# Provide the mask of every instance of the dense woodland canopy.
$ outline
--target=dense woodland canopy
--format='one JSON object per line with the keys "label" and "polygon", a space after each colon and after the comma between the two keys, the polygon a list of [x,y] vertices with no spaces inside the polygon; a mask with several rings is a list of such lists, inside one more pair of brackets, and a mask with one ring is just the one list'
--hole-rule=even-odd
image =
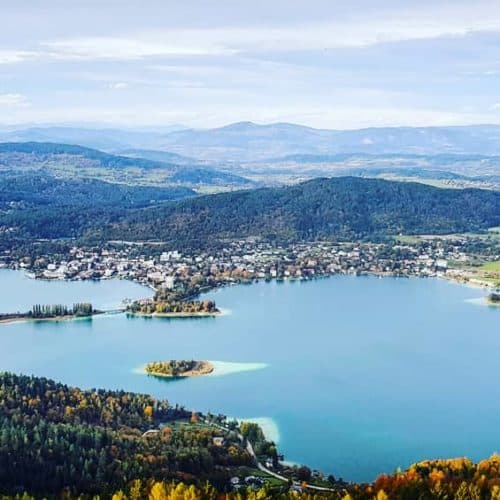
{"label": "dense woodland canopy", "polygon": [[477,230],[500,225],[500,192],[472,189],[457,190],[435,188],[428,185],[349,177],[328,179],[317,179],[293,186],[247,190],[203,196],[177,201],[166,201],[187,197],[193,192],[185,188],[160,188],[119,185],[93,180],[63,180],[37,175],[28,177],[16,176],[0,184],[0,230],[12,236],[39,238],[84,237],[93,241],[120,240],[161,240],[178,247],[194,247],[214,245],[224,239],[254,237],[283,241],[329,238],[350,239],[378,239],[397,234],[431,233],[436,234]]}
{"label": "dense woodland canopy", "polygon": [[65,207],[70,206],[91,207],[96,205],[109,206],[115,206],[119,208],[139,208],[148,206],[154,203],[185,198],[195,194],[193,190],[182,187],[172,187],[164,188],[148,186],[136,186],[106,182],[94,179],[82,179],[60,178],[43,173],[21,175],[17,174],[2,174],[0,178],[0,201],[5,207],[7,203],[14,207],[16,203],[28,208],[33,207]]}
{"label": "dense woodland canopy", "polygon": [[145,369],[147,373],[152,374],[157,374],[175,377],[183,374],[192,370],[196,367],[199,362],[192,360],[172,360],[168,361],[157,361],[151,362],[147,364]]}
{"label": "dense woodland canopy", "polygon": [[212,315],[220,312],[213,300],[195,300],[168,300],[157,299],[153,300],[145,300],[135,301],[127,306],[127,310],[133,313],[150,314],[182,314],[191,315],[203,314]]}
{"label": "dense woodland canopy", "polygon": [[[56,498],[95,498],[169,500],[221,499],[232,500],[296,499],[375,500],[397,499],[404,500],[500,500],[500,457],[495,455],[476,464],[465,458],[445,460],[428,460],[415,464],[405,471],[381,476],[372,484],[345,484],[329,492],[308,491],[301,493],[289,491],[290,484],[268,485],[256,489],[244,487],[237,492],[228,492],[228,480],[234,467],[251,465],[251,458],[242,447],[235,432],[229,430],[222,446],[213,444],[213,438],[220,434],[216,427],[196,423],[190,413],[148,396],[120,391],[84,391],[45,379],[2,373],[0,377],[0,499],[49,497]],[[256,424],[245,423],[239,428],[242,435],[252,443],[257,454],[276,455],[274,445],[265,441],[262,431]],[[144,436],[143,432],[153,428],[158,429],[156,433]],[[191,417],[191,423],[180,424],[179,419]]]}
{"label": "dense woodland canopy", "polygon": [[293,186],[248,190],[202,196],[178,201],[168,201],[193,195],[187,188],[156,188],[111,184],[94,180],[63,180],[38,174],[11,178],[0,175],[0,229],[18,237],[48,238],[83,237],[96,241],[116,240],[161,240],[180,248],[215,245],[220,239],[254,237],[284,241],[328,238],[351,239],[378,239],[401,233],[409,234],[422,233],[436,234],[477,230],[500,225],[500,192],[472,189],[459,190],[435,188],[421,184],[346,177],[329,179],[317,179]]}
{"label": "dense woodland canopy", "polygon": [[423,184],[345,177],[346,178],[317,179],[293,186],[233,192],[195,198],[133,213],[120,222],[99,231],[100,238],[110,235],[114,239],[156,239],[195,246],[226,238],[260,237],[281,240],[309,240],[326,238],[359,239],[381,238],[387,235],[425,233],[447,233],[477,230],[500,225],[500,192],[471,189],[458,190],[434,188]]}
{"label": "dense woodland canopy", "polygon": [[[28,491],[33,494],[55,494],[67,487],[73,492],[110,495],[114,490],[124,488],[134,479],[155,480],[189,479],[202,483],[207,479],[221,487],[227,483],[227,474],[219,467],[231,465],[248,465],[251,459],[237,438],[227,439],[224,446],[213,446],[212,439],[220,433],[214,428],[175,423],[175,420],[191,418],[191,413],[148,396],[118,391],[84,391],[40,378],[0,374],[0,492],[9,493]],[[148,436],[142,436],[145,431],[161,426],[161,431]]]}
{"label": "dense woodland canopy", "polygon": [[195,194],[191,189],[184,187],[174,187],[162,188],[146,186],[134,186],[123,184],[116,184],[93,179],[58,178],[48,173],[4,173],[0,172],[0,226],[5,230],[13,228],[14,234],[23,237],[55,238],[80,236],[87,230],[121,220],[131,210],[189,197]]}

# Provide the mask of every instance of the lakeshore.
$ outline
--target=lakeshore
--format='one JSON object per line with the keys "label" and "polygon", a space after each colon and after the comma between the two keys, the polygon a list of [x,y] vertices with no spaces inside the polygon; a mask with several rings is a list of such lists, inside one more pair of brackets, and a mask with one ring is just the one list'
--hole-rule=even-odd
{"label": "lakeshore", "polygon": [[195,312],[183,312],[157,313],[148,313],[127,311],[126,314],[131,317],[156,318],[195,318],[212,317],[216,317],[222,315],[222,311],[207,312],[203,311]]}
{"label": "lakeshore", "polygon": [[59,322],[66,321],[83,320],[87,320],[91,319],[95,316],[100,314],[104,314],[104,312],[97,312],[90,315],[84,316],[69,315],[44,318],[35,318],[25,315],[16,316],[5,318],[0,318],[0,324],[6,324],[28,322],[42,323],[43,322]]}

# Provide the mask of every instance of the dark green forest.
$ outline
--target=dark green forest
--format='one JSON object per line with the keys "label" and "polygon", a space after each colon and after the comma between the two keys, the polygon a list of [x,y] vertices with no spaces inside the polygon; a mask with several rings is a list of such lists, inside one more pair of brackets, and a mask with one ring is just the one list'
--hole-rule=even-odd
{"label": "dark green forest", "polygon": [[[108,184],[98,181],[63,181],[40,177],[35,180],[15,177],[0,183],[0,202],[5,206],[0,218],[0,230],[22,238],[58,238],[75,237],[97,242],[113,239],[136,240],[160,240],[180,248],[216,245],[226,239],[256,237],[268,240],[289,241],[322,239],[379,240],[396,234],[441,234],[481,230],[500,225],[500,192],[472,189],[457,190],[437,188],[421,184],[349,177],[328,179],[323,178],[281,188],[265,188],[202,196],[175,202],[165,202],[170,198],[180,198],[193,194],[186,188],[155,188]],[[5,210],[6,201],[16,199],[21,207]],[[151,204],[152,200],[159,202],[154,207],[141,208]]]}
{"label": "dark green forest", "polygon": [[268,188],[205,196],[132,213],[120,221],[97,232],[101,239],[157,239],[179,245],[196,246],[226,239],[254,237],[283,241],[329,239],[376,239],[399,234],[441,234],[485,229],[500,224],[500,192],[472,189],[457,190],[437,188],[421,184],[346,177],[329,179],[323,178],[284,188]]}
{"label": "dark green forest", "polygon": [[[191,413],[149,396],[118,391],[94,390],[84,391],[45,379],[2,373],[0,377],[0,492],[12,494],[25,491],[39,495],[57,493],[68,487],[71,492],[108,494],[125,486],[134,479],[155,480],[192,479],[201,483],[208,478],[215,484],[225,486],[227,478],[221,466],[247,465],[252,462],[235,434],[233,440],[228,435],[223,446],[215,446],[212,439],[221,433],[214,427],[190,423]],[[143,435],[148,429],[158,429],[153,434]]]}
{"label": "dark green forest", "polygon": [[93,179],[61,179],[47,173],[0,173],[0,226],[13,229],[23,237],[51,238],[74,237],[82,235],[85,230],[121,220],[130,210],[160,204],[167,201],[182,199],[196,195],[194,191],[185,187],[169,187],[163,188],[148,186],[135,186],[111,183]]}

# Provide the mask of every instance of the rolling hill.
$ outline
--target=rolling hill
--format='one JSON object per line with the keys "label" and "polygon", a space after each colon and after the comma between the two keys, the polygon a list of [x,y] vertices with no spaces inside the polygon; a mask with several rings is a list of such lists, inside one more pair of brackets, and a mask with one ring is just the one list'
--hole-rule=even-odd
{"label": "rolling hill", "polygon": [[147,185],[184,185],[189,187],[202,186],[233,187],[251,186],[252,182],[240,176],[203,166],[180,165],[173,163],[110,154],[97,150],[76,145],[30,142],[25,143],[0,143],[0,170],[20,171],[25,172],[43,170],[59,177],[80,177],[95,178],[120,183],[137,183]]}
{"label": "rolling hill", "polygon": [[114,239],[157,239],[170,242],[174,245],[205,246],[227,239],[254,237],[270,240],[306,240],[339,238],[344,239],[376,239],[400,233],[410,234],[425,233],[440,234],[484,229],[500,225],[500,192],[472,189],[457,190],[437,188],[421,184],[349,177],[329,179],[321,178],[292,186],[251,190],[205,196],[134,212],[120,222],[97,231],[101,239],[110,236]]}
{"label": "rolling hill", "polygon": [[75,237],[79,236],[86,230],[113,222],[118,222],[132,210],[157,205],[174,200],[178,200],[197,195],[194,191],[185,187],[171,187],[135,186],[105,182],[97,179],[75,178],[58,178],[45,172],[14,173],[0,172],[0,235],[44,238]]}

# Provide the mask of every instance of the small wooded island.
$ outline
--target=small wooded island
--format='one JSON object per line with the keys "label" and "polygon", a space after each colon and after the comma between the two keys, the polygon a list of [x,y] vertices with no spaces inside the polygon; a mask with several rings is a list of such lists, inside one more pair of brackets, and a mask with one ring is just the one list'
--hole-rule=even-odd
{"label": "small wooded island", "polygon": [[220,314],[220,310],[216,306],[215,302],[211,300],[195,301],[170,300],[168,301],[147,299],[136,301],[127,306],[127,312],[136,315],[167,317],[192,317],[215,316]]}
{"label": "small wooded island", "polygon": [[500,292],[493,292],[491,293],[490,293],[487,300],[490,305],[496,305],[500,306]]}
{"label": "small wooded island", "polygon": [[35,304],[30,311],[22,313],[21,312],[0,314],[0,323],[7,323],[24,320],[43,321],[79,318],[91,317],[102,312],[93,308],[92,303],[76,303],[69,307],[61,304],[45,305]]}
{"label": "small wooded island", "polygon": [[207,361],[183,360],[171,360],[169,361],[157,361],[148,363],[145,368],[145,372],[149,375],[160,377],[170,377],[174,378],[179,377],[188,377],[206,375],[213,372],[214,368],[213,364]]}

